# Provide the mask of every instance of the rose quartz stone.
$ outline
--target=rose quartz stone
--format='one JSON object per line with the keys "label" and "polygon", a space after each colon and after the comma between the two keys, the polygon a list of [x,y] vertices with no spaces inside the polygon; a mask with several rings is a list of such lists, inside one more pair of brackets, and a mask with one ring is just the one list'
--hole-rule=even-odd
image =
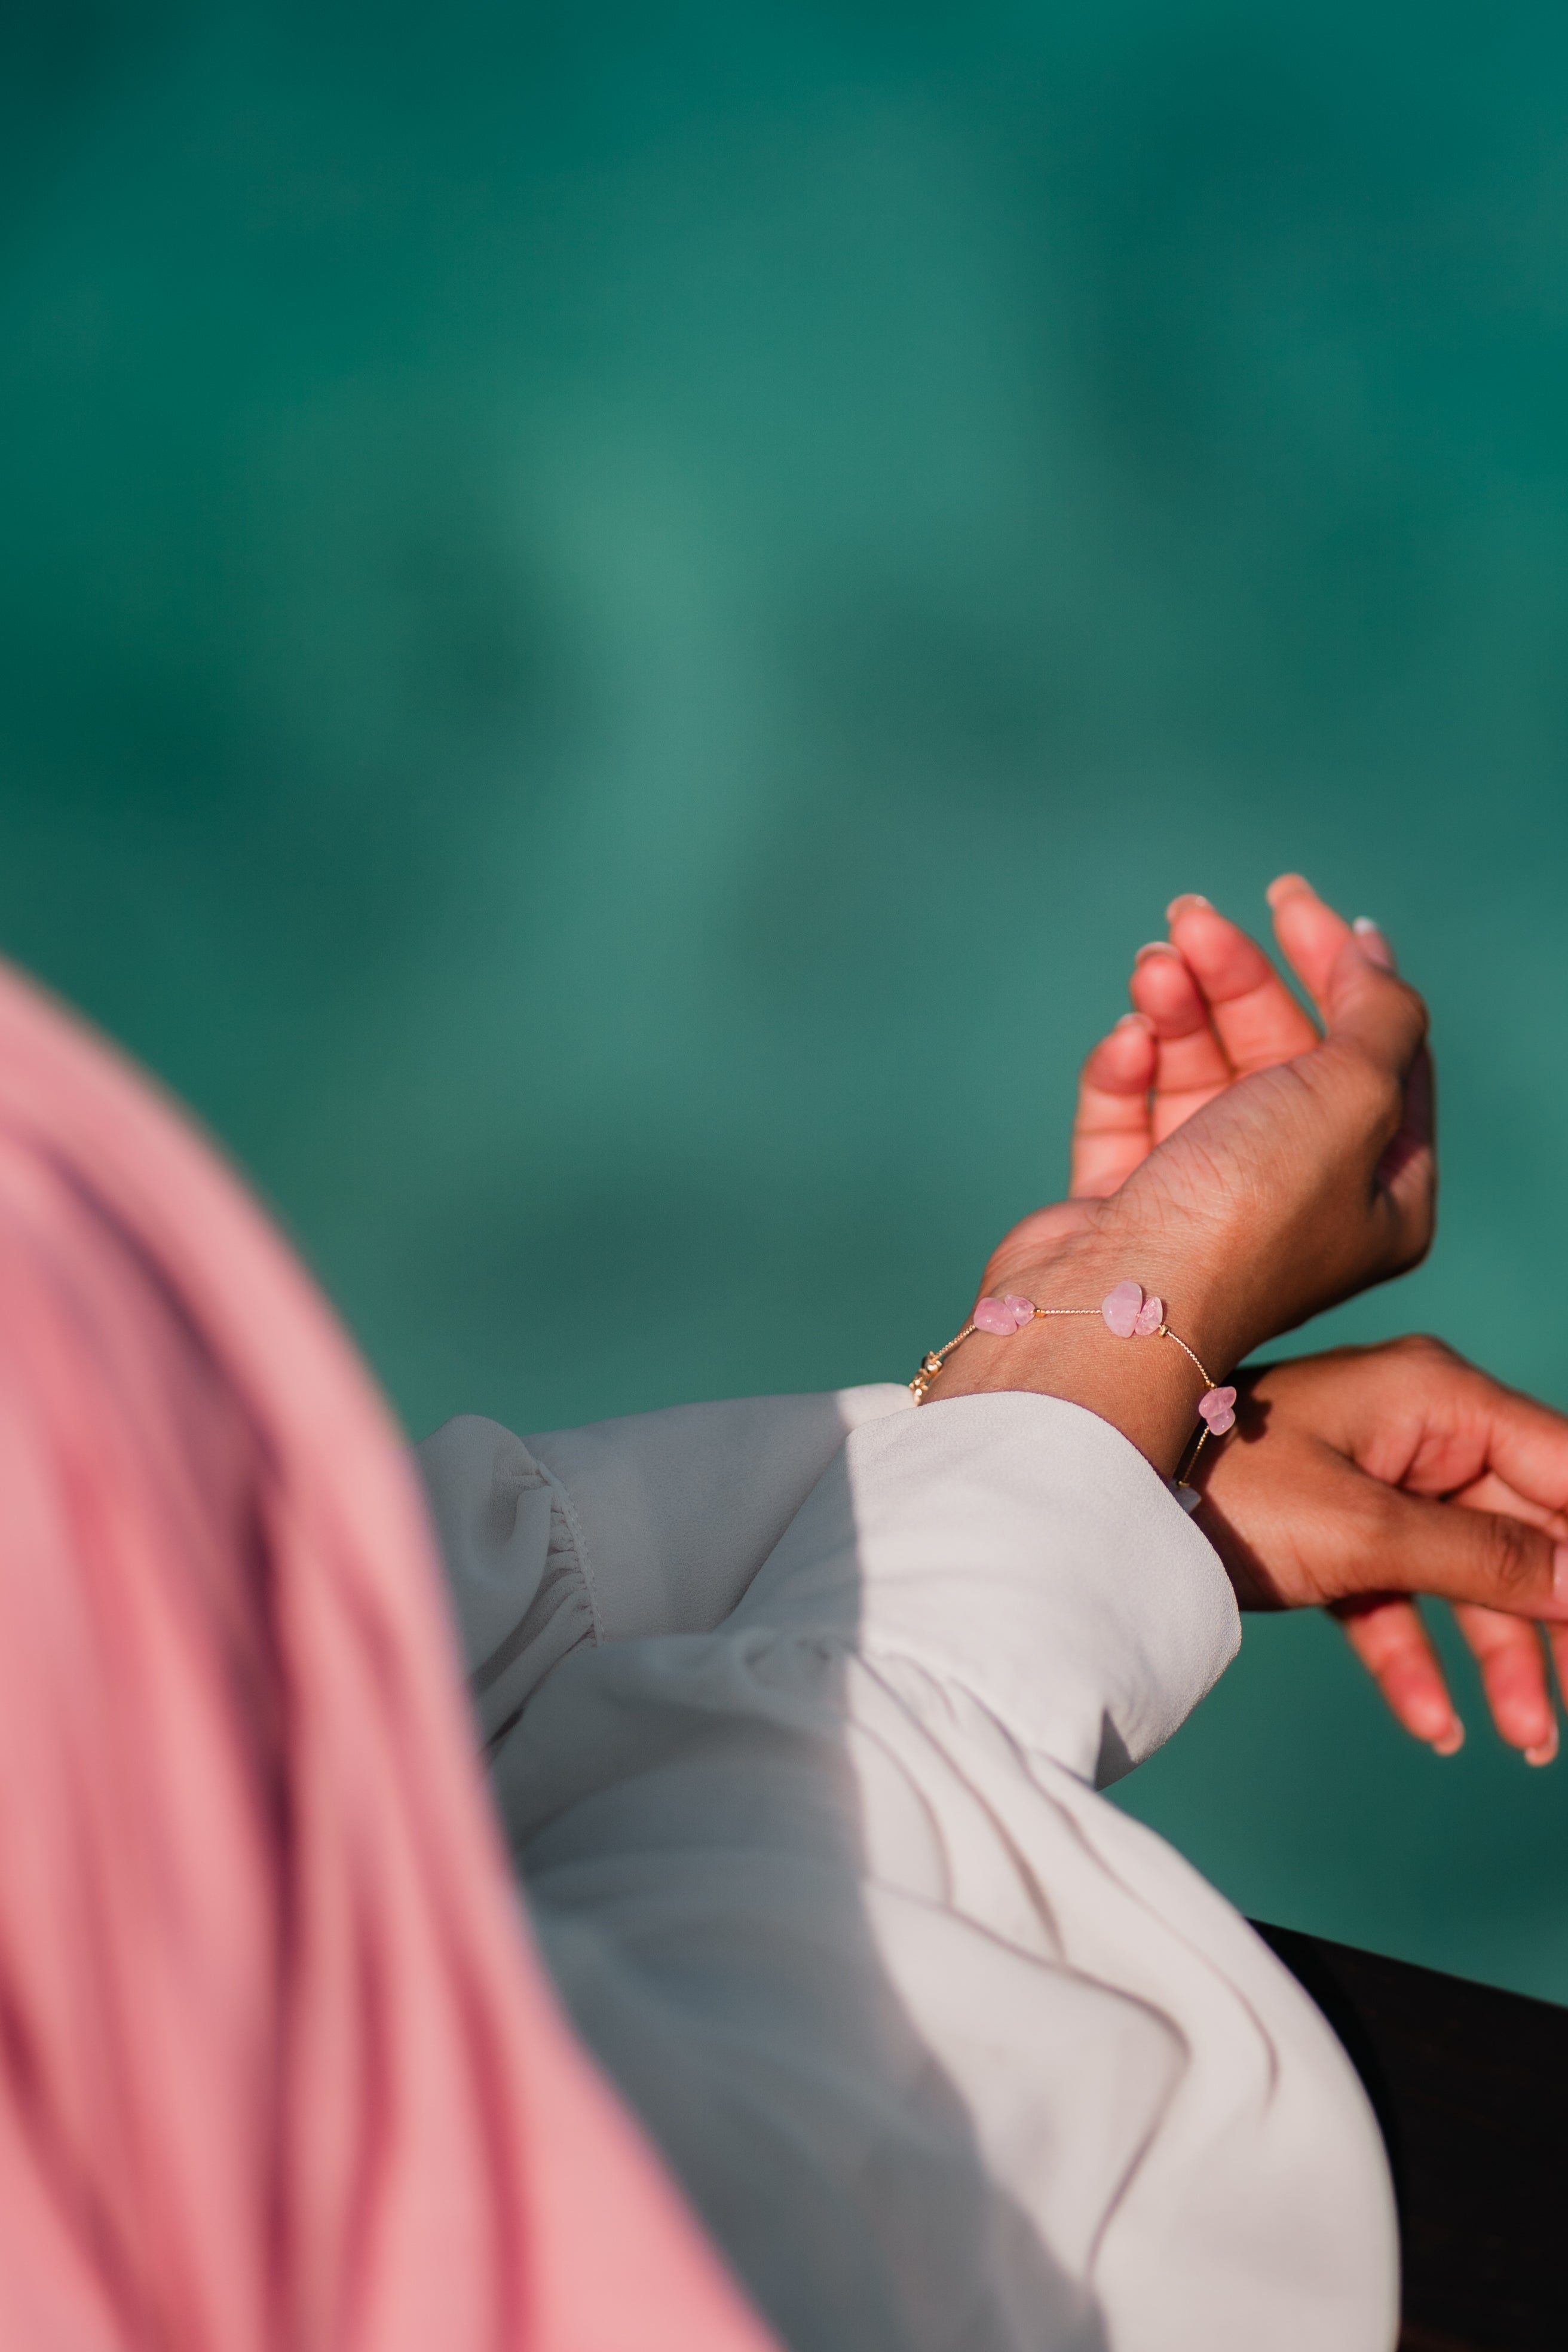
{"label": "rose quartz stone", "polygon": [[1101,1303],[1101,1313],[1106,1325],[1114,1335],[1121,1337],[1133,1337],[1143,1303],[1142,1286],[1135,1282],[1125,1280],[1116,1284]]}
{"label": "rose quartz stone", "polygon": [[1158,1296],[1153,1296],[1145,1300],[1135,1319],[1134,1331],[1135,1336],[1150,1336],[1157,1331],[1163,1320],[1163,1306]]}
{"label": "rose quartz stone", "polygon": [[978,1330],[998,1336],[1013,1336],[1018,1328],[1016,1319],[1009,1305],[1001,1299],[987,1297],[981,1299],[974,1308],[972,1319]]}
{"label": "rose quartz stone", "polygon": [[1012,1312],[1017,1328],[1022,1328],[1034,1319],[1035,1311],[1034,1303],[1021,1295],[1010,1294],[1005,1296],[1002,1303]]}
{"label": "rose quartz stone", "polygon": [[1228,1385],[1211,1389],[1200,1399],[1197,1410],[1212,1435],[1218,1436],[1226,1433],[1235,1423],[1234,1407],[1237,1392],[1234,1386]]}

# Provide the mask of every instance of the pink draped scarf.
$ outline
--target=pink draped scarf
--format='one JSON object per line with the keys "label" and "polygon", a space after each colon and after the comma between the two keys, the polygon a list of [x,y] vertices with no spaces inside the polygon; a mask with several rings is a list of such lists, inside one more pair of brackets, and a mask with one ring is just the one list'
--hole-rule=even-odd
{"label": "pink draped scarf", "polygon": [[570,2035],[525,1936],[479,1780],[425,1519],[395,1431],[321,1300],[247,1197],[176,1114],[101,1045],[0,967],[0,2343],[38,2352],[766,2352],[767,2343],[634,2126]]}

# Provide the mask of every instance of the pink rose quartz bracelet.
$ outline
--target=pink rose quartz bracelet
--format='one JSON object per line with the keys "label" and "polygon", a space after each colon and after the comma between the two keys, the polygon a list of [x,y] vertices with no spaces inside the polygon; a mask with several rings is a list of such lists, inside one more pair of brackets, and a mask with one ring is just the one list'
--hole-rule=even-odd
{"label": "pink rose quartz bracelet", "polygon": [[[1053,1308],[1038,1307],[1021,1295],[980,1298],[971,1321],[942,1348],[927,1353],[909,1387],[917,1405],[923,1402],[947,1356],[976,1330],[1002,1338],[1012,1336],[1038,1318],[1100,1316],[1110,1332],[1120,1338],[1158,1337],[1173,1340],[1193,1363],[1206,1385],[1196,1409],[1203,1425],[1186,1467],[1192,1470],[1205,1436],[1220,1437],[1233,1427],[1237,1391],[1232,1385],[1215,1386],[1194,1349],[1164,1323],[1163,1301],[1155,1295],[1146,1297],[1139,1283],[1125,1279],[1115,1285],[1097,1308]],[[1197,1493],[1185,1481],[1171,1482],[1179,1499],[1189,1511],[1196,1506]]]}

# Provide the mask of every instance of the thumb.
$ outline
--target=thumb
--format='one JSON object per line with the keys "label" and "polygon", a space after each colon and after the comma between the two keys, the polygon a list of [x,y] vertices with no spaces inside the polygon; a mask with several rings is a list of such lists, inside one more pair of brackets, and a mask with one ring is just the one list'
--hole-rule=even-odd
{"label": "thumb", "polygon": [[1272,914],[1277,940],[1296,974],[1320,1010],[1327,994],[1328,979],[1340,949],[1352,927],[1319,896],[1303,876],[1292,872],[1280,875],[1268,887],[1266,897]]}
{"label": "thumb", "polygon": [[1401,1092],[1412,1068],[1426,1044],[1428,1023],[1424,1001],[1353,933],[1343,940],[1330,970],[1324,992],[1325,1044],[1354,1049]]}
{"label": "thumb", "polygon": [[1481,1511],[1389,1488],[1373,1540],[1350,1570],[1353,1579],[1338,1597],[1380,1590],[1427,1594],[1551,1623],[1568,1623],[1568,1544],[1507,1513]]}

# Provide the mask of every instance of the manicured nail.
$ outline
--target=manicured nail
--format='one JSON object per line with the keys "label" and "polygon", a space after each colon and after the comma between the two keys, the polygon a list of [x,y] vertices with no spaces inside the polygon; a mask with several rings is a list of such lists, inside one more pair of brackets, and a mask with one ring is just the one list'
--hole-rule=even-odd
{"label": "manicured nail", "polygon": [[1553,1720],[1548,1740],[1534,1745],[1522,1751],[1525,1763],[1534,1767],[1545,1766],[1554,1759],[1559,1750],[1559,1738],[1557,1723]]}
{"label": "manicured nail", "polygon": [[1173,956],[1181,961],[1180,952],[1170,941],[1159,940],[1146,943],[1138,950],[1135,956],[1135,968],[1149,957],[1158,955]]}
{"label": "manicured nail", "polygon": [[1372,919],[1358,916],[1352,922],[1352,929],[1361,950],[1367,960],[1391,973],[1396,970],[1394,953],[1379,925]]}
{"label": "manicured nail", "polygon": [[1452,1757],[1462,1748],[1465,1739],[1464,1727],[1457,1717],[1452,1719],[1449,1729],[1439,1738],[1430,1742],[1434,1754],[1445,1758]]}
{"label": "manicured nail", "polygon": [[1268,887],[1265,896],[1270,909],[1275,909],[1288,898],[1300,894],[1316,895],[1307,878],[1296,872],[1287,872],[1276,877]]}
{"label": "manicured nail", "polygon": [[1210,902],[1203,895],[1190,892],[1177,895],[1165,909],[1167,921],[1173,921],[1182,912],[1194,908],[1209,908]]}

